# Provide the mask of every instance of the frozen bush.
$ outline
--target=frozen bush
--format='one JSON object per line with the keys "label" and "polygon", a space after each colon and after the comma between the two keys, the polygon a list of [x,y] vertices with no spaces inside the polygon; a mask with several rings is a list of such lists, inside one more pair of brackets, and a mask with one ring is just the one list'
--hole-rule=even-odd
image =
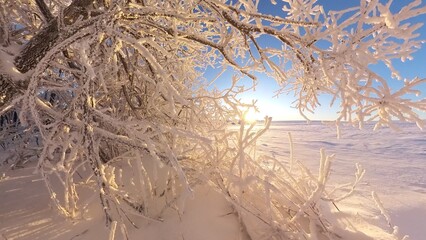
{"label": "frozen bush", "polygon": [[[377,120],[377,126],[390,125],[393,118],[415,122],[422,128],[423,122],[416,112],[426,110],[425,99],[404,99],[405,94],[418,93],[416,87],[426,80],[417,78],[403,82],[404,86],[392,92],[386,80],[372,71],[368,65],[384,62],[396,78],[400,76],[391,64],[393,59],[409,59],[421,43],[415,32],[421,25],[405,21],[426,11],[419,0],[412,2],[395,14],[390,11],[390,5],[375,1],[361,0],[359,7],[326,13],[315,0],[296,1],[286,0],[282,17],[263,14],[256,9],[260,1],[176,0],[84,0],[62,1],[40,0],[31,3],[21,0],[5,0],[0,9],[0,52],[1,116],[13,108],[19,115],[21,137],[37,135],[37,141],[23,141],[37,148],[37,170],[43,177],[56,207],[65,216],[79,218],[83,207],[78,196],[79,188],[93,187],[99,195],[108,227],[112,224],[111,239],[118,227],[126,234],[124,219],[131,221],[129,214],[135,214],[153,221],[161,221],[161,212],[172,206],[183,212],[185,200],[196,184],[213,184],[233,204],[249,234],[254,238],[253,221],[274,229],[261,237],[270,238],[316,238],[316,234],[331,237],[330,227],[321,220],[320,207],[323,198],[333,199],[324,192],[330,165],[328,157],[322,154],[320,173],[315,177],[299,164],[290,171],[280,161],[264,156],[258,158],[251,155],[257,139],[269,126],[271,119],[265,118],[265,129],[253,132],[253,125],[245,125],[244,112],[256,107],[254,103],[240,103],[239,94],[256,87],[256,73],[263,72],[272,77],[282,86],[282,91],[290,91],[298,97],[295,105],[303,116],[306,111],[315,111],[319,94],[329,94],[340,101],[340,112],[335,122],[347,121],[361,126],[366,121]],[[220,91],[209,86],[214,81],[228,81],[232,86]],[[269,37],[277,41],[276,47],[263,47],[260,41]],[[222,69],[216,78],[208,78],[205,72],[211,68]],[[238,131],[229,131],[229,124],[240,122]],[[251,86],[240,83],[247,78],[252,80]],[[51,182],[59,182],[61,187],[54,186]],[[228,80],[225,72],[232,72]]]}

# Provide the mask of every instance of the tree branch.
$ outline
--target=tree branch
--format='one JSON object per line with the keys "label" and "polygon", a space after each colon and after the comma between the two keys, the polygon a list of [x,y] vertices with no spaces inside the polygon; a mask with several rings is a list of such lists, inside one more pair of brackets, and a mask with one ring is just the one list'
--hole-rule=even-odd
{"label": "tree branch", "polygon": [[0,6],[0,45],[4,47],[7,47],[9,44],[9,31],[8,26],[5,19],[4,14],[4,10],[2,6]]}
{"label": "tree branch", "polygon": [[[43,29],[28,42],[20,53],[15,59],[14,62],[16,67],[21,73],[25,73],[34,68],[37,64],[45,55],[51,48],[57,44],[56,42],[59,37],[60,30],[58,23],[58,19],[57,17],[48,23],[48,26]],[[88,7],[92,4],[93,0],[74,0],[64,11],[63,21],[66,26],[74,23],[82,15],[84,20],[88,18]]]}
{"label": "tree branch", "polygon": [[50,22],[54,17],[50,11],[48,7],[44,1],[45,0],[36,0],[36,3],[39,8],[39,9],[43,15],[46,21],[46,22]]}

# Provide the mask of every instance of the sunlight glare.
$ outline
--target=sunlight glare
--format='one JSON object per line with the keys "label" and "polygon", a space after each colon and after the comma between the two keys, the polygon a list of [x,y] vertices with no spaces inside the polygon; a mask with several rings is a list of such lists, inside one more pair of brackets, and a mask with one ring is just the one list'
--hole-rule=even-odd
{"label": "sunlight glare", "polygon": [[244,117],[243,117],[245,122],[248,123],[252,123],[256,121],[257,121],[257,115],[256,111],[252,108],[249,109],[249,110],[244,113]]}

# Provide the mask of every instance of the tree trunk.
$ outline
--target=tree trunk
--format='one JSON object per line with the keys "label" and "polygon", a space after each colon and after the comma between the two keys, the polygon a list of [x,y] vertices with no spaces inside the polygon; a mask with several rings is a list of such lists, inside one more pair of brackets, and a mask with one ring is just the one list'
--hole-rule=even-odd
{"label": "tree trunk", "polygon": [[56,17],[48,23],[48,25],[37,34],[25,45],[23,49],[14,60],[15,67],[22,73],[25,73],[34,68],[38,63],[46,54],[46,53],[56,45],[61,31],[60,26],[62,25],[65,27],[73,24],[81,15],[85,20],[89,15],[89,8],[92,4],[94,0],[74,0],[68,7],[64,9],[62,20]]}

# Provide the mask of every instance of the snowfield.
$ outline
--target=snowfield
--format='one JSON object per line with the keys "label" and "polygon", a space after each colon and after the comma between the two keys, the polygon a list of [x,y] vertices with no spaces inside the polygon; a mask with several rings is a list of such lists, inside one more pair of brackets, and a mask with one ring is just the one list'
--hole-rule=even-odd
{"label": "snowfield", "polygon": [[[399,131],[382,128],[376,131],[372,131],[373,126],[367,125],[363,131],[346,125],[342,127],[341,139],[337,139],[335,126],[317,122],[308,123],[302,122],[273,122],[271,127],[258,142],[259,148],[255,154],[273,155],[284,162],[288,161],[290,153],[288,133],[292,135],[294,146],[294,159],[308,166],[314,174],[318,172],[320,148],[324,148],[327,154],[336,154],[333,161],[330,183],[341,184],[353,180],[356,169],[355,164],[359,163],[366,171],[364,178],[351,197],[335,204],[335,221],[347,226],[347,231],[354,235],[345,234],[345,238],[357,240],[368,239],[392,239],[393,226],[399,226],[399,236],[409,235],[411,240],[424,240],[426,235],[426,133],[418,129],[415,124],[398,123]],[[99,196],[89,189],[82,190],[81,198],[87,198],[87,209],[82,219],[70,220],[57,215],[51,204],[48,193],[40,176],[33,174],[34,168],[31,164],[28,168],[12,170],[4,166],[0,168],[0,239],[8,240],[29,239],[108,239],[110,232],[105,228],[103,213],[98,204]],[[194,198],[187,201],[184,214],[178,214],[172,209],[163,213],[164,221],[159,222],[133,217],[137,228],[131,226],[127,227],[131,239],[202,240],[248,239],[239,229],[238,219],[225,199],[212,188],[205,186],[194,188]],[[374,190],[383,204],[383,214],[371,196]],[[122,239],[121,229],[116,228],[116,239]],[[6,152],[1,153],[5,158]]]}
{"label": "snowfield", "polygon": [[331,183],[346,182],[354,177],[355,163],[359,163],[367,170],[362,182],[358,188],[355,197],[342,201],[340,209],[357,212],[366,217],[377,218],[383,218],[377,209],[371,195],[371,191],[375,191],[381,200],[390,217],[390,223],[399,227],[401,234],[408,235],[414,240],[420,240],[425,239],[426,233],[426,132],[422,131],[414,124],[398,123],[399,131],[383,128],[373,131],[374,125],[367,125],[363,131],[349,126],[342,127],[341,138],[336,139],[336,129],[334,125],[327,125],[317,122],[306,124],[299,122],[275,122],[259,143],[262,153],[273,153],[278,156],[285,156],[289,154],[288,140],[286,138],[286,132],[291,132],[293,137],[296,158],[311,168],[314,173],[318,167],[319,148],[324,148],[328,154],[335,153],[336,157],[332,165]]}

